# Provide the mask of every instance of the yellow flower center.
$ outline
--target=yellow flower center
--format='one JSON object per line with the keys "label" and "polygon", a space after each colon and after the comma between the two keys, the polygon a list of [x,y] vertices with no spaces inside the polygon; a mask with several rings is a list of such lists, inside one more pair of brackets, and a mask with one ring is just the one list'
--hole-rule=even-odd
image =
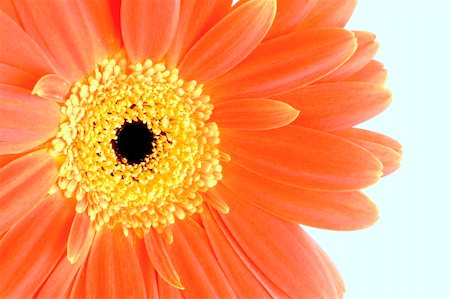
{"label": "yellow flower center", "polygon": [[154,228],[161,232],[165,226],[194,213],[201,212],[203,200],[201,193],[216,185],[221,178],[222,168],[220,162],[222,156],[217,146],[220,142],[218,128],[215,122],[207,122],[213,109],[209,96],[202,94],[202,86],[193,81],[185,82],[179,78],[177,69],[168,70],[163,63],[154,64],[149,60],[132,65],[122,52],[110,59],[106,59],[97,65],[94,74],[74,84],[70,95],[61,110],[65,117],[60,126],[59,132],[52,142],[51,152],[61,163],[57,185],[68,198],[77,197],[77,213],[87,212],[96,229],[100,230],[104,226],[121,225],[126,234],[130,228],[140,235]]}

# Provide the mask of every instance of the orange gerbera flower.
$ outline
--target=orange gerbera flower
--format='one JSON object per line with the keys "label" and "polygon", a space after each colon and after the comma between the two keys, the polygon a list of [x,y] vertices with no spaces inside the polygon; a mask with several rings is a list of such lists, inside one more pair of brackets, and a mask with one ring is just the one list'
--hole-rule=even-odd
{"label": "orange gerbera flower", "polygon": [[354,9],[355,0],[243,0],[232,6],[230,0],[145,0],[6,1],[0,3],[0,239],[0,297],[33,297],[48,298],[73,297],[123,298],[170,297],[253,297],[341,298],[344,288],[338,272],[324,253],[297,224],[336,230],[351,230],[367,227],[377,220],[376,207],[360,190],[399,167],[401,145],[384,135],[352,127],[380,113],[389,105],[391,95],[383,86],[386,74],[382,64],[372,59],[378,46],[372,33],[342,29]]}

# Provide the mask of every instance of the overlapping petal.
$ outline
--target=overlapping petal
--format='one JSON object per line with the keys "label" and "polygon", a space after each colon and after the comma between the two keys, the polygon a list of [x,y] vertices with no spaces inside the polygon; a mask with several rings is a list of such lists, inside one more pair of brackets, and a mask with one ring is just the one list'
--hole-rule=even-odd
{"label": "overlapping petal", "polygon": [[321,131],[289,125],[285,127],[269,131],[242,131],[238,133],[227,130],[222,131],[221,144],[225,152],[229,153],[234,161],[245,168],[251,171],[281,183],[313,190],[344,191],[361,189],[375,183],[381,175],[381,163],[375,156],[363,148],[342,138]]}
{"label": "overlapping petal", "polygon": [[223,74],[238,64],[254,50],[265,36],[269,30],[275,16],[276,10],[276,1],[272,0],[252,0],[233,10],[204,35],[189,51],[179,65],[180,72],[182,76],[188,79],[194,79],[201,82],[209,81]]}
{"label": "overlapping petal", "polygon": [[317,3],[313,9],[298,27],[298,29],[314,28],[321,27],[344,27],[350,18],[357,4],[357,0],[318,0]]}
{"label": "overlapping petal", "polygon": [[158,62],[168,50],[175,36],[180,16],[180,0],[167,0],[163,1],[157,0],[140,1],[132,0],[123,0],[121,8],[121,17],[122,35],[125,48],[132,61],[136,62],[140,62],[148,58]]}
{"label": "overlapping petal", "polygon": [[23,298],[31,296],[36,293],[42,284],[47,278],[52,271],[63,254],[65,249],[68,234],[74,213],[74,206],[73,202],[61,196],[61,194],[57,193],[53,195],[48,196],[32,209],[14,225],[0,241],[1,270],[2,278],[0,281],[0,297],[5,298]]}
{"label": "overlapping petal", "polygon": [[391,92],[383,86],[371,83],[355,82],[335,82],[329,83],[314,84],[285,93],[273,98],[289,104],[301,111],[301,116],[296,119],[293,124],[325,131],[334,131],[349,128],[355,125],[363,122],[377,115],[386,109],[391,104]]}
{"label": "overlapping petal", "polygon": [[334,70],[350,58],[356,48],[356,41],[352,32],[337,28],[326,28],[322,29],[300,31],[261,43],[250,56],[233,69],[222,76],[208,83],[205,87],[215,100],[252,97],[268,97],[303,86],[318,80]]}
{"label": "overlapping petal", "polygon": [[36,96],[31,95],[30,91],[26,89],[8,85],[0,84],[0,154],[11,154],[24,152],[42,144],[52,137],[56,135],[58,129],[60,118],[60,110],[57,104],[46,100]]}
{"label": "overlapping petal", "polygon": [[350,82],[366,82],[378,84],[383,85],[387,78],[387,72],[385,68],[384,70],[384,65],[378,61],[372,60],[365,66],[360,70],[344,80]]}

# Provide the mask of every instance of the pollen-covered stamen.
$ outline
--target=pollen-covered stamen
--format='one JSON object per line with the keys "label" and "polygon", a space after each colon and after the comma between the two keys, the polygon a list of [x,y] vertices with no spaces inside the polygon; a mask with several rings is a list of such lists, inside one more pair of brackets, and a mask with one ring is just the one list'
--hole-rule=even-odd
{"label": "pollen-covered stamen", "polygon": [[139,236],[153,228],[162,231],[169,224],[188,215],[201,211],[203,200],[202,193],[215,185],[222,175],[221,163],[227,155],[218,151],[219,133],[216,123],[207,122],[212,112],[213,106],[206,95],[202,95],[202,86],[193,81],[185,82],[179,78],[177,69],[167,70],[164,64],[154,64],[149,59],[141,64],[131,64],[121,52],[112,59],[106,59],[97,66],[93,75],[82,80],[74,85],[68,98],[61,110],[65,117],[56,138],[52,142],[51,153],[62,161],[57,185],[67,197],[77,197],[77,213],[87,212],[97,231],[104,226],[121,225],[125,232],[132,228]]}

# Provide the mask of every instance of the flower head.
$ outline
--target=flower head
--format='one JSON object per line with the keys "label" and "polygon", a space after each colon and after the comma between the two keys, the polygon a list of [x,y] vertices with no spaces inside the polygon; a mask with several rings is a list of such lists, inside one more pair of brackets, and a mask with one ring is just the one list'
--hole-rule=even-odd
{"label": "flower head", "polygon": [[378,46],[372,33],[343,29],[355,6],[355,1],[307,0],[243,0],[232,6],[229,0],[205,1],[155,0],[44,1],[13,0],[0,3],[1,48],[0,53],[0,247],[1,264],[0,297],[97,297],[101,298],[192,297],[276,297],[327,298],[342,297],[344,287],[339,274],[325,254],[297,224],[337,230],[351,230],[367,227],[377,220],[376,206],[360,191],[398,168],[402,148],[397,142],[381,134],[353,127],[383,111],[390,103],[391,94],[383,85],[387,74],[382,64],[373,59]]}

